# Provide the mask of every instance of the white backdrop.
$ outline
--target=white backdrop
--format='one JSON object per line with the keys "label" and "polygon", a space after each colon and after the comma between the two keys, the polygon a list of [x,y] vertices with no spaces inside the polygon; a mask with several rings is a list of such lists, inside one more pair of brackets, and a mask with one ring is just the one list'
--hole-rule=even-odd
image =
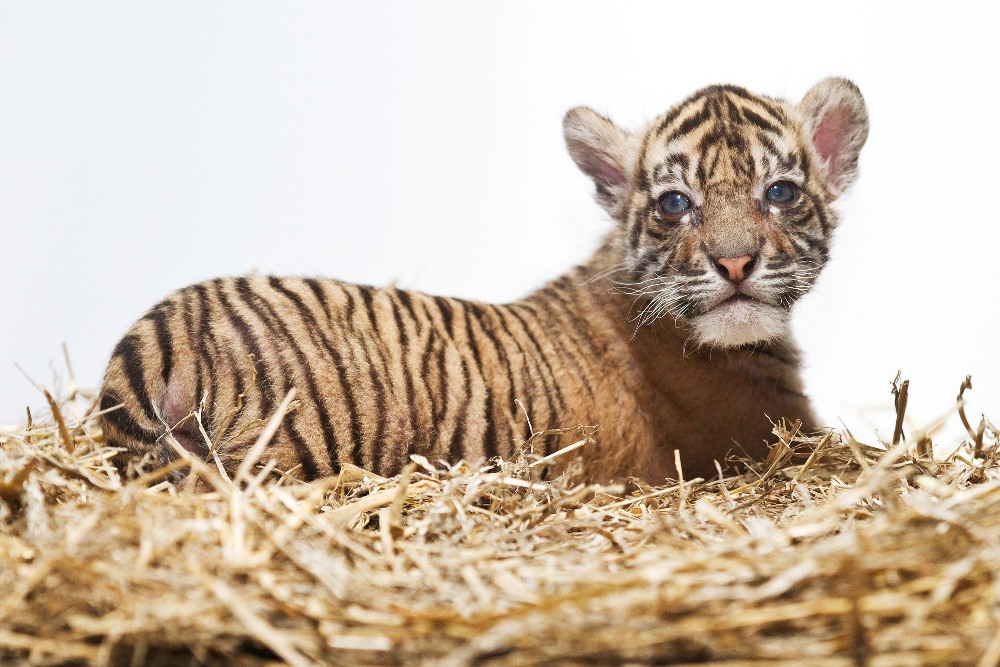
{"label": "white backdrop", "polygon": [[923,10],[903,3],[536,2],[280,3],[245,0],[238,2],[4,2],[0,14],[0,424],[22,421],[24,404],[41,405],[41,397],[13,363],[46,387],[64,373],[60,343],[68,343],[79,384],[96,386],[113,344],[133,320],[172,289],[210,276],[252,271],[320,275],[490,300],[514,299],[586,256],[609,223],[591,199],[591,187],[565,154],[559,125],[565,109],[584,102],[635,128],[702,85],[725,81],[796,100],[817,80],[833,73],[853,78],[867,97],[872,125],[859,182],[840,207],[844,218],[829,266],[816,290],[799,305],[793,321],[808,364],[807,385],[828,424],[842,419],[860,435],[891,430],[889,382],[899,368],[911,379],[911,414],[920,423],[948,408],[965,373],[975,377],[970,410],[1000,416],[1000,361],[996,352],[999,215],[994,197],[999,176],[996,16],[970,2]]}

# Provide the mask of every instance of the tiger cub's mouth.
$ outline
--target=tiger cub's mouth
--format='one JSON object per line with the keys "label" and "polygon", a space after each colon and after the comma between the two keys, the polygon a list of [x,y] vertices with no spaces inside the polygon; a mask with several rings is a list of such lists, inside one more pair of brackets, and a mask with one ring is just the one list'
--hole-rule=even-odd
{"label": "tiger cub's mouth", "polygon": [[732,292],[728,294],[719,295],[703,304],[701,314],[706,314],[721,308],[733,307],[738,305],[743,307],[768,306],[773,306],[769,299],[764,298],[763,296],[755,293],[750,289],[739,287],[734,287]]}
{"label": "tiger cub's mouth", "polygon": [[788,331],[788,313],[783,309],[760,298],[736,289],[733,293],[711,304],[699,315],[692,318],[694,338],[701,344],[728,347],[760,342],[787,335]]}
{"label": "tiger cub's mouth", "polygon": [[737,292],[723,300],[722,304],[731,303],[741,301],[755,301],[756,299],[749,295],[742,292]]}

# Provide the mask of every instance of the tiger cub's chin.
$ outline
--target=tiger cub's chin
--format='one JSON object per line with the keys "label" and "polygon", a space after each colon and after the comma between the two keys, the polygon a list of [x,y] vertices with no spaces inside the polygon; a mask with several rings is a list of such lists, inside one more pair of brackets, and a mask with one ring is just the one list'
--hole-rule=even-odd
{"label": "tiger cub's chin", "polygon": [[754,300],[737,300],[723,302],[709,311],[691,319],[693,339],[700,345],[707,345],[721,347],[735,347],[789,336],[789,319],[788,312],[775,306]]}

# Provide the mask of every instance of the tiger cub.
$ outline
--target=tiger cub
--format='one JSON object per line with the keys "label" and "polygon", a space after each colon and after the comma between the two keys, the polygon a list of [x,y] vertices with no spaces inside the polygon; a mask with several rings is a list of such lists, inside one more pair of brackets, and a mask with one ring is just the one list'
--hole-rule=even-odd
{"label": "tiger cub", "polygon": [[597,443],[584,452],[585,475],[596,481],[639,476],[655,483],[676,475],[673,450],[679,450],[685,476],[715,474],[714,462],[734,451],[761,458],[775,418],[802,419],[805,429],[817,426],[800,379],[799,362],[789,334],[789,309],[809,290],[826,261],[837,218],[830,205],[854,181],[869,123],[859,88],[846,79],[828,78],[815,85],[798,105],[727,85],[701,89],[634,134],[588,108],[573,108],[563,119],[569,155],[595,183],[597,200],[614,221],[614,228],[591,259],[518,302],[491,304],[314,278],[224,277],[186,287],[160,302],[132,327],[115,348],[98,399],[106,442],[125,448],[118,465],[149,470],[178,456],[165,435],[201,458],[216,452],[227,467],[236,467],[291,387],[299,397],[261,458],[307,479],[335,474],[346,461],[380,474],[395,474],[413,453],[451,462],[510,455],[533,431],[577,424],[600,424]]}

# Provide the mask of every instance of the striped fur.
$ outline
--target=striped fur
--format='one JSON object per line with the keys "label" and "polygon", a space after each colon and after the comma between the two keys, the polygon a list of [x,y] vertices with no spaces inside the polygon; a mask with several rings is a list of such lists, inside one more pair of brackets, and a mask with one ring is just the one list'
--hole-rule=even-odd
{"label": "striped fur", "polygon": [[[236,466],[291,387],[299,397],[262,458],[309,479],[336,473],[346,461],[384,475],[394,473],[415,453],[451,461],[507,456],[531,434],[527,414],[535,430],[578,424],[601,424],[597,445],[585,454],[585,471],[591,479],[606,480],[635,475],[654,481],[675,475],[673,449],[679,449],[687,474],[710,475],[730,449],[761,457],[771,429],[769,418],[800,418],[808,428],[816,425],[800,382],[798,359],[787,329],[788,310],[811,286],[826,260],[836,218],[829,205],[852,182],[868,126],[864,103],[855,86],[840,78],[819,82],[797,106],[727,85],[698,91],[638,133],[627,133],[590,109],[574,108],[564,122],[568,149],[579,166],[595,180],[597,198],[617,224],[592,259],[520,301],[496,305],[321,279],[262,277],[221,278],[190,286],[166,298],[134,325],[114,350],[99,399],[106,440],[125,449],[118,464],[147,469],[176,457],[164,435],[202,457],[213,447],[227,466]],[[716,258],[753,256],[752,271],[738,287],[721,272]],[[665,192],[681,192],[693,202],[690,210],[675,220],[663,214],[658,202]],[[797,200],[777,207],[763,199],[768,187],[779,180],[795,184]]]}

